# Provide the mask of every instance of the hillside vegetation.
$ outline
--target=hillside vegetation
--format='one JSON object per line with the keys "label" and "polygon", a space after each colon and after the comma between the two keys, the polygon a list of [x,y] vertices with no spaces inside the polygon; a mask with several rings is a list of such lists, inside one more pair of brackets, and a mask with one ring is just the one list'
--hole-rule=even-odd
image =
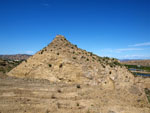
{"label": "hillside vegetation", "polygon": [[7,73],[8,72],[21,63],[23,61],[16,61],[10,60],[12,61],[8,60],[4,60],[0,59],[0,72],[3,73]]}

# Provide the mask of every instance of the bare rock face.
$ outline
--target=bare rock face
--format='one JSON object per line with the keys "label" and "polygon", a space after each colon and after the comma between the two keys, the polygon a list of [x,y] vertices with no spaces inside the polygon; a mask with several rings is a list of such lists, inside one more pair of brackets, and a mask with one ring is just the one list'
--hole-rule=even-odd
{"label": "bare rock face", "polygon": [[123,87],[123,88],[134,85],[134,77],[125,67],[120,64],[118,60],[105,57],[100,57],[96,55],[86,51],[78,48],[77,46],[72,44],[68,41],[67,41],[65,37],[60,35],[57,35],[55,39],[46,47],[41,50],[31,57],[12,70],[7,74],[10,76],[23,77],[34,78],[38,78],[47,79],[52,82],[59,82],[85,84],[96,85],[100,85],[105,87],[109,89],[115,89]]}

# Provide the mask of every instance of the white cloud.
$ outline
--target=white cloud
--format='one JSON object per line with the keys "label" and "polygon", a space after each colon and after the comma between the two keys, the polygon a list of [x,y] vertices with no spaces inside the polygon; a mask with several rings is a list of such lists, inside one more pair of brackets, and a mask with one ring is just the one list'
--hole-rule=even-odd
{"label": "white cloud", "polygon": [[150,42],[146,42],[144,43],[140,43],[132,45],[128,45],[131,46],[137,47],[142,46],[150,46]]}
{"label": "white cloud", "polygon": [[116,49],[115,51],[119,53],[121,52],[130,51],[135,51],[144,50],[141,48],[124,48],[122,49]]}
{"label": "white cloud", "polygon": [[126,55],[121,58],[125,59],[149,59],[150,57],[150,55]]}
{"label": "white cloud", "polygon": [[25,51],[25,54],[33,54],[35,52],[33,51]]}
{"label": "white cloud", "polygon": [[104,49],[100,51],[105,52],[109,52],[114,53],[112,52],[119,53],[129,51],[136,51],[145,50],[141,48],[122,48],[120,49]]}

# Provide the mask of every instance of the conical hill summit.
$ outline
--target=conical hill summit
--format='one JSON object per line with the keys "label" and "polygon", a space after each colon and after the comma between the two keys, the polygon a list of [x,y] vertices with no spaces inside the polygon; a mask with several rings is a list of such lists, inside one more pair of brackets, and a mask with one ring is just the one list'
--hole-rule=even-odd
{"label": "conical hill summit", "polygon": [[109,88],[113,88],[126,87],[133,84],[134,82],[134,77],[125,67],[121,65],[117,59],[105,57],[100,57],[92,53],[85,50],[80,49],[75,45],[71,44],[64,36],[58,35],[57,35],[55,39],[46,47],[41,50],[27,60],[23,62],[18,66],[9,72],[8,75],[11,76],[21,77],[34,78],[47,79],[52,82],[58,82],[73,83],[84,84],[97,85],[101,85]]}

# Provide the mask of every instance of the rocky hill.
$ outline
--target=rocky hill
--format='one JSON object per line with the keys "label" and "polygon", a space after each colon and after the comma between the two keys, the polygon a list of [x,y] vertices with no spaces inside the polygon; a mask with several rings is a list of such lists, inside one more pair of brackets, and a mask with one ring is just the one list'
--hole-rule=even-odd
{"label": "rocky hill", "polygon": [[80,49],[75,45],[71,44],[64,36],[58,35],[57,35],[55,39],[46,47],[41,50],[35,54],[8,73],[9,76],[23,77],[34,78],[40,78],[47,79],[52,82],[58,82],[86,84],[95,85],[99,85],[104,86],[107,88],[111,88],[111,89],[123,87],[127,87],[133,84],[134,84],[134,76],[123,66],[120,63],[117,59],[112,59],[105,57],[103,58],[85,50]]}
{"label": "rocky hill", "polygon": [[122,65],[120,63],[117,59],[105,57],[100,57],[90,52],[81,49],[67,41],[65,37],[58,35],[50,44],[23,62],[15,68],[8,73],[9,76],[4,77],[4,75],[0,76],[0,112],[3,113],[43,113],[150,113],[150,94],[149,79],[145,79],[136,77],[136,78]]}
{"label": "rocky hill", "polygon": [[4,60],[24,60],[28,59],[31,55],[23,54],[18,54],[14,55],[0,55],[0,58]]}

